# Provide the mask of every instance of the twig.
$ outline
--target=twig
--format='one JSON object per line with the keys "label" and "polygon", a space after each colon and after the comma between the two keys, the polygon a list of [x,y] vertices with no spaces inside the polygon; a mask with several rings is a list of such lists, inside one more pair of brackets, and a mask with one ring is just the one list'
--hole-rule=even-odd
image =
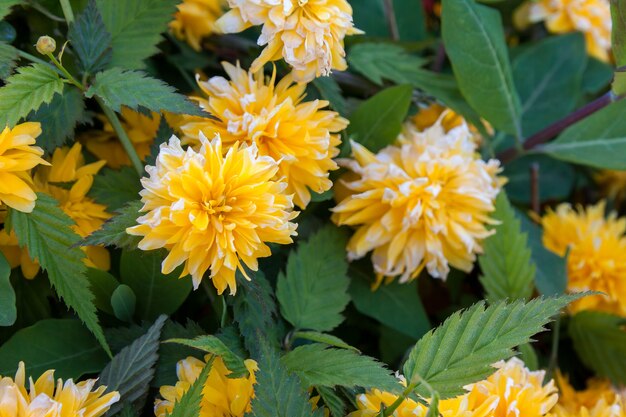
{"label": "twig", "polygon": [[384,0],[383,4],[384,4],[385,13],[386,19],[388,24],[391,37],[394,41],[398,41],[400,38],[397,22],[394,9],[393,0]]}
{"label": "twig", "polygon": [[530,175],[531,197],[531,208],[535,214],[540,215],[540,209],[541,211],[540,202],[540,187],[539,180],[540,168],[539,164],[535,162],[530,165]]}

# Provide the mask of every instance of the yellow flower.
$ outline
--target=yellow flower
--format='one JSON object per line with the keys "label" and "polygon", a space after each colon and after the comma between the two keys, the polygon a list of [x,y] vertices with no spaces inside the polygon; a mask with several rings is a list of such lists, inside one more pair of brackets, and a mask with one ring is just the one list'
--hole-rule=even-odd
{"label": "yellow flower", "polygon": [[449,271],[449,265],[468,272],[472,269],[477,253],[482,252],[481,241],[492,233],[485,228],[491,221],[488,214],[494,210],[494,202],[503,181],[496,176],[500,169],[498,160],[482,161],[475,152],[475,146],[466,123],[445,133],[440,120],[422,133],[407,123],[397,145],[386,147],[375,155],[357,143],[351,143],[354,159],[340,162],[358,175],[357,179],[343,184],[352,193],[333,209],[333,221],[338,224],[356,227],[356,231],[347,246],[349,260],[360,259],[373,250],[372,260],[377,277],[377,286],[385,276],[388,283],[400,274],[400,282],[412,281],[425,267],[433,277],[445,279]]}
{"label": "yellow flower", "polygon": [[[80,140],[84,145],[88,151],[101,160],[105,161],[108,166],[115,169],[118,169],[123,166],[130,166],[131,162],[126,151],[123,147],[111,125],[105,117],[99,117],[103,124],[103,129],[100,131],[95,130],[87,132],[81,136]],[[156,136],[161,118],[159,114],[153,112],[150,117],[134,111],[123,106],[121,113],[121,122],[124,129],[128,135],[139,157],[143,161],[150,154],[151,148]]]}
{"label": "yellow flower", "polygon": [[41,127],[39,123],[30,122],[17,125],[12,129],[6,127],[0,134],[0,203],[22,212],[32,212],[35,206],[36,196],[29,171],[39,164],[48,165],[42,158],[43,150],[37,146],[33,146],[36,142],[36,137],[41,134]]}
{"label": "yellow flower", "polygon": [[526,2],[518,9],[515,15],[516,25],[523,28],[529,24],[544,21],[548,30],[553,33],[559,34],[577,31],[584,33],[588,53],[593,56],[605,62],[610,60],[611,36],[611,29],[612,25],[609,0],[534,0]]}
{"label": "yellow flower", "polygon": [[[230,370],[228,370],[220,357],[214,357],[207,381],[202,391],[201,408],[199,417],[242,417],[251,410],[250,404],[254,396],[255,373],[258,369],[257,363],[253,360],[249,359],[244,362],[250,374],[248,377],[238,378],[229,378]],[[164,386],[160,388],[160,393],[163,398],[155,400],[155,417],[165,417],[171,413],[176,402],[180,400],[184,394],[201,374],[202,370],[212,355],[207,355],[204,362],[191,356],[177,363],[177,375],[179,380],[175,386]]]}
{"label": "yellow flower", "polygon": [[145,236],[138,245],[141,250],[150,250],[165,247],[170,252],[162,264],[162,272],[169,275],[178,265],[185,264],[181,277],[191,274],[196,289],[204,275],[210,267],[212,280],[220,295],[228,286],[232,295],[236,292],[235,274],[238,269],[247,277],[243,264],[255,271],[259,268],[257,259],[272,254],[266,242],[289,244],[295,234],[296,224],[289,222],[298,215],[293,210],[292,198],[284,193],[286,186],[284,182],[274,180],[279,167],[271,157],[259,155],[256,143],[249,146],[235,144],[223,156],[221,139],[217,135],[211,143],[201,135],[201,146],[198,153],[191,148],[184,150],[178,138],[172,137],[168,144],[163,144],[154,167],[146,167],[150,177],[142,179],[143,189],[141,194],[144,205],[142,211],[149,212],[138,219],[139,225],[126,229],[130,235]]}
{"label": "yellow flower", "polygon": [[279,163],[277,178],[286,178],[287,185],[286,194],[293,194],[294,203],[303,209],[311,200],[311,192],[322,193],[332,187],[328,172],[338,168],[332,158],[339,154],[340,137],[338,133],[347,126],[348,121],[332,111],[322,109],[328,106],[328,102],[319,100],[304,102],[305,85],[293,84],[290,76],[285,77],[275,86],[274,77],[266,79],[261,72],[253,74],[225,62],[223,67],[231,78],[231,82],[220,76],[198,83],[208,99],[198,99],[202,108],[221,119],[186,117],[180,125],[185,143],[199,144],[200,132],[210,138],[219,134],[226,150],[235,143],[255,143],[261,155],[269,156]]}
{"label": "yellow flower", "polygon": [[20,266],[23,276],[27,279],[34,279],[40,268],[38,262],[32,260],[26,247],[20,248],[17,237],[12,229],[10,233],[8,233],[5,228],[0,231],[0,251],[4,256],[12,269]]}
{"label": "yellow flower", "polygon": [[[93,183],[93,177],[104,166],[104,161],[89,164],[85,164],[84,158],[81,152],[82,146],[76,142],[71,148],[65,147],[55,149],[51,161],[52,166],[39,168],[34,177],[35,187],[39,191],[48,193],[58,201],[61,209],[76,223],[72,228],[80,237],[85,237],[99,229],[105,221],[111,217],[104,205],[97,203],[87,195]],[[110,257],[108,252],[104,247],[94,246],[83,247],[87,255],[86,262],[88,266],[106,270],[110,269]]]}
{"label": "yellow flower", "polygon": [[[441,124],[445,131],[447,132],[466,123],[466,120],[459,114],[450,109],[443,106],[437,103],[433,103],[427,107],[419,109],[417,113],[411,118],[411,121],[417,130],[423,131],[437,123],[441,118]],[[475,126],[468,124],[472,136],[477,145],[480,145],[482,141],[482,136]],[[489,133],[493,133],[493,129],[488,123],[484,122]]]}
{"label": "yellow flower", "polygon": [[119,401],[120,397],[119,392],[112,392],[105,394],[106,386],[100,386],[94,389],[96,383],[94,379],[76,383],[70,379],[64,382],[60,378],[55,383],[53,370],[48,370],[39,377],[36,382],[30,379],[30,390],[26,389],[25,365],[21,361],[14,379],[0,376],[0,416],[7,417],[99,417],[105,414],[113,404]]}
{"label": "yellow flower", "polygon": [[571,304],[568,309],[573,313],[583,310],[596,310],[626,316],[626,260],[623,255],[626,251],[626,218],[617,218],[616,213],[612,213],[605,219],[605,202],[603,201],[586,209],[579,207],[575,210],[567,203],[558,206],[555,211],[549,210],[541,220],[544,229],[543,242],[546,248],[560,256],[565,256],[569,247],[569,254],[567,260],[568,292],[597,291],[605,294],[585,297]]}
{"label": "yellow flower", "polygon": [[265,47],[261,54],[252,64],[252,72],[257,72],[268,62],[279,60],[282,56],[293,69],[294,79],[298,82],[308,82],[317,77],[330,75],[332,69],[343,71],[347,69],[344,46],[344,36],[363,33],[354,27],[352,19],[352,8],[346,0],[300,0],[294,1],[258,0],[228,0],[231,10],[218,20],[217,25],[223,33],[235,33],[240,32],[252,26],[263,25],[262,33],[258,40],[258,44]]}
{"label": "yellow flower", "polygon": [[552,412],[554,417],[626,417],[626,398],[623,393],[619,393],[613,388],[608,380],[594,379],[588,381],[587,388],[581,391],[577,391],[569,384],[568,380],[559,373],[557,373],[557,380],[560,392],[559,401]]}
{"label": "yellow flower", "polygon": [[596,181],[602,189],[604,194],[615,202],[616,206],[620,206],[626,197],[626,171],[603,170],[597,173],[594,177]]}
{"label": "yellow flower", "polygon": [[196,51],[200,51],[202,39],[216,32],[217,32],[216,21],[224,12],[225,0],[183,0],[183,2],[177,6],[178,10],[169,26],[173,34],[180,40],[186,40],[189,45]]}

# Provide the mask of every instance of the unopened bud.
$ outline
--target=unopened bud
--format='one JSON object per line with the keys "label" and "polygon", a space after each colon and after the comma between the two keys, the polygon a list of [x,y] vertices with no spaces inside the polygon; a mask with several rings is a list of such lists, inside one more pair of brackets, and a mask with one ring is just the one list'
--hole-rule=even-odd
{"label": "unopened bud", "polygon": [[48,36],[41,36],[38,40],[36,46],[37,51],[42,55],[46,55],[52,53],[56,50],[56,43],[54,39]]}

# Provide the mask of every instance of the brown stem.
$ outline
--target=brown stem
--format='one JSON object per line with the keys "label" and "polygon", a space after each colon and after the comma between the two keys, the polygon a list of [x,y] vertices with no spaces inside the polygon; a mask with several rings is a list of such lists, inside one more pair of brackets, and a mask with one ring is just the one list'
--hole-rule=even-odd
{"label": "brown stem", "polygon": [[540,215],[540,192],[539,177],[540,167],[538,163],[532,163],[530,166],[530,174],[531,196],[531,208],[535,214]]}
{"label": "brown stem", "polygon": [[438,73],[442,71],[446,58],[446,53],[445,46],[443,42],[440,42],[437,49],[434,61],[433,60],[432,66],[431,68],[433,72],[437,72]]}
{"label": "brown stem", "polygon": [[394,41],[398,41],[400,38],[399,33],[398,26],[394,10],[393,0],[384,0],[385,13],[391,37]]}

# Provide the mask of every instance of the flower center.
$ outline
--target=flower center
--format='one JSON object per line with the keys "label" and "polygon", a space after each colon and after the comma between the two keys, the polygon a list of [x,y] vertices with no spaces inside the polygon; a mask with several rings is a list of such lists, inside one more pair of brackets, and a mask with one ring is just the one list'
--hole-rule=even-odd
{"label": "flower center", "polygon": [[[201,204],[202,209],[208,213],[209,215],[225,213],[232,211],[232,206],[227,203],[225,196],[221,196],[216,199],[205,200]],[[231,203],[237,198],[233,197]]]}

